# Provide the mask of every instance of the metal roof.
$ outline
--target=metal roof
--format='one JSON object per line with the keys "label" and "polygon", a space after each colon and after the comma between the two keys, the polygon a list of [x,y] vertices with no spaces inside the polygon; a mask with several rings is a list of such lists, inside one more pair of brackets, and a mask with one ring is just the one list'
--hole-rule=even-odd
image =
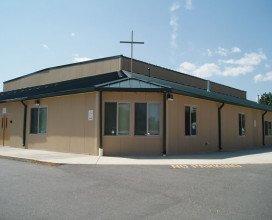
{"label": "metal roof", "polygon": [[96,90],[103,90],[112,91],[116,90],[133,91],[168,91],[171,89],[167,87],[160,84],[154,83],[150,81],[147,81],[131,77],[129,74],[125,74],[130,77],[120,79],[110,82],[105,83],[98,85],[96,85]]}
{"label": "metal roof", "polygon": [[262,110],[267,111],[272,111],[272,107],[248,100],[213,92],[168,81],[153,77],[149,77],[141,74],[132,73],[125,71],[118,71],[120,72],[115,72],[98,75],[71,80],[55,83],[39,86],[31,87],[23,89],[9,91],[0,93],[0,102],[14,101],[40,98],[64,95],[87,92],[98,90],[109,91],[145,91],[149,92],[153,91],[164,92],[171,92],[188,96],[209,100],[229,104]]}
{"label": "metal roof", "polygon": [[151,79],[147,76],[146,76],[139,74],[132,73],[132,74],[126,71],[122,71],[131,77],[143,80],[151,80],[153,83],[157,83],[163,86],[170,88],[173,93],[175,93],[193,97],[209,100],[223,103],[241,106],[251,108],[268,111],[272,111],[272,106],[271,106],[260,104],[256,102],[245,99],[238,98],[214,92],[201,89],[176,83],[170,81],[159,79],[160,78],[150,77],[153,79]]}
{"label": "metal roof", "polygon": [[0,102],[14,101],[21,100],[34,99],[48,97],[63,95],[78,93],[93,91],[95,85],[116,80],[123,77],[127,77],[124,73],[120,72],[114,72],[98,75],[87,77],[71,80],[55,83],[38,86],[25,88],[21,89],[4,92],[0,93]]}
{"label": "metal roof", "polygon": [[[116,56],[112,56],[101,58],[90,60],[80,62],[72,63],[61,65],[45,68],[28,74],[21,76],[8,80],[4,81],[4,83],[6,83],[14,81],[33,75],[42,73],[55,69],[66,67],[81,65],[82,64],[93,63],[106,60],[110,60],[114,59],[123,58],[129,59],[131,58],[121,55],[114,55]],[[149,66],[157,67],[174,72],[178,74],[181,74],[189,76],[193,78],[204,80],[204,79],[188,74],[179,72],[175,70],[153,64],[139,60],[135,59],[134,60],[142,63]],[[244,92],[246,91],[235,88],[229,86],[223,85],[224,87],[229,87],[229,88]],[[216,83],[214,82],[210,81],[212,82],[210,83]],[[222,85],[223,84],[220,84],[218,85]],[[218,84],[217,82],[216,84]]]}

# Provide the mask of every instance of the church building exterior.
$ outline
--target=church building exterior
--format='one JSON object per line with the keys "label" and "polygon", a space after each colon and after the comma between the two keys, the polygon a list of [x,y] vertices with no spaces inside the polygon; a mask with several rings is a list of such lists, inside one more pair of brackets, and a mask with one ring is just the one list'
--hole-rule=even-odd
{"label": "church building exterior", "polygon": [[31,149],[37,149],[95,155],[155,155],[177,155],[187,153],[236,150],[250,148],[272,147],[272,108],[246,99],[246,91],[240,90],[151,64],[137,60],[133,60],[133,72],[130,72],[130,58],[121,55],[48,68],[4,82],[3,91],[0,95],[0,145]]}

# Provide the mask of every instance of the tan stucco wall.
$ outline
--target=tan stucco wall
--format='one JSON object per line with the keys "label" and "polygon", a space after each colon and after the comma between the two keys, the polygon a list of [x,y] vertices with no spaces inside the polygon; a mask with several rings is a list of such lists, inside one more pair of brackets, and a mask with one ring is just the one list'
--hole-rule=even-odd
{"label": "tan stucco wall", "polygon": [[[6,108],[8,116],[8,124],[5,136],[5,140],[4,145],[7,146],[18,147],[22,147],[23,127],[23,117],[24,113],[23,105],[19,102],[12,102],[8,103],[1,103],[0,106],[0,111],[2,114],[2,108]],[[2,147],[3,143],[3,130],[1,125],[2,119],[0,116],[0,144]]]}
{"label": "tan stucco wall", "polygon": [[[163,97],[161,93],[151,93],[129,92],[131,93],[123,92],[103,92],[103,107],[105,102],[109,102],[113,101],[120,102],[130,102],[130,135],[122,136],[107,136],[103,135],[103,145],[105,155],[160,155],[162,152],[163,136],[162,138],[163,126],[162,122],[163,112],[162,113],[163,105]],[[134,136],[134,106],[135,102],[156,102],[160,103],[161,108],[160,115],[160,136]],[[103,133],[104,135],[104,120],[103,122]],[[103,108],[103,115],[104,113],[104,106]]]}
{"label": "tan stucco wall", "polygon": [[[56,151],[98,155],[98,127],[99,122],[98,111],[98,93],[84,93],[86,94],[81,94],[57,97],[41,99],[41,106],[47,106],[47,134],[29,134],[30,118],[30,110],[31,106],[35,106],[34,101],[29,101],[28,104],[27,137],[27,147],[33,149],[40,149]],[[88,120],[88,109],[94,109],[94,119],[91,121]]]}
{"label": "tan stucco wall", "polygon": [[[55,151],[98,155],[99,133],[99,95],[97,92],[89,93],[64,96],[41,99],[41,106],[48,106],[48,111],[47,134],[42,135],[34,134],[29,134],[30,118],[30,108],[35,105],[33,101],[27,101],[28,106],[26,146],[31,149],[39,149]],[[163,148],[163,97],[161,93],[123,92],[103,92],[103,104],[108,101],[127,102],[131,103],[130,120],[130,135],[124,136],[103,136],[104,155],[161,155]],[[218,151],[218,132],[217,109],[220,103],[174,94],[174,101],[167,101],[167,122],[166,139],[167,154],[178,154],[205,151]],[[241,149],[253,147],[262,147],[262,115],[263,111],[236,106],[226,104],[222,109],[222,146],[224,151]],[[134,136],[134,106],[135,102],[156,102],[161,104],[160,119],[160,136]],[[0,103],[0,112],[5,107],[9,116],[5,145],[16,147],[22,147],[23,127],[23,106],[20,102]],[[197,136],[185,136],[184,131],[184,111],[186,106],[197,106]],[[238,113],[244,113],[246,121],[246,135],[242,137],[238,135]],[[94,109],[94,117],[93,121],[88,121],[88,109]],[[265,136],[265,142],[267,146],[272,146],[272,136]],[[272,121],[272,112],[268,112],[265,116],[265,120]],[[0,125],[0,145],[2,145],[2,131]],[[256,127],[254,127],[254,120],[256,120]]]}
{"label": "tan stucco wall", "polygon": [[[222,110],[222,145],[224,150],[234,150],[252,147],[258,147],[262,146],[262,116],[263,111],[253,109],[245,108],[239,106],[225,105]],[[244,136],[239,136],[239,127],[238,118],[239,113],[245,114],[245,128],[246,132]],[[256,127],[254,127],[254,120],[256,120]]]}
{"label": "tan stucco wall", "polygon": [[[176,154],[203,151],[218,151],[218,115],[217,111],[219,103],[209,101],[180,95],[174,95],[174,101],[167,101],[167,154]],[[263,111],[236,106],[226,104],[222,109],[221,117],[222,133],[222,147],[224,151],[234,150],[257,147],[262,147],[262,115]],[[184,132],[185,126],[184,117],[185,113],[184,111],[186,105],[197,107],[197,124],[198,128],[196,136],[185,136]],[[238,113],[244,113],[246,120],[246,136],[239,136]],[[265,141],[266,145],[272,145],[272,136],[266,136]],[[272,121],[272,113],[270,112],[266,115],[265,119]],[[256,120],[256,127],[254,127],[254,120]],[[205,143],[209,143],[206,146]]]}
{"label": "tan stucco wall", "polygon": [[34,74],[8,82],[4,83],[3,90],[6,91],[23,88],[46,84],[63,81],[79,78],[106,73],[112,72],[120,70],[120,58],[114,58],[116,59],[103,60],[94,62],[86,63],[80,63],[76,65],[70,66],[66,66],[42,71],[38,73]]}
{"label": "tan stucco wall", "polygon": [[[173,101],[167,101],[167,128],[166,132],[167,142],[167,154],[177,154],[193,152],[206,151],[213,151],[217,150],[218,136],[217,114],[217,110],[218,104],[214,102],[204,100],[175,94]],[[197,136],[185,136],[185,106],[195,106],[197,109]]]}
{"label": "tan stucco wall", "polygon": [[[268,135],[270,136],[265,136],[265,144],[271,146],[272,148],[272,135]],[[266,120],[272,122],[272,112],[267,112],[267,113],[264,118],[264,120]]]}

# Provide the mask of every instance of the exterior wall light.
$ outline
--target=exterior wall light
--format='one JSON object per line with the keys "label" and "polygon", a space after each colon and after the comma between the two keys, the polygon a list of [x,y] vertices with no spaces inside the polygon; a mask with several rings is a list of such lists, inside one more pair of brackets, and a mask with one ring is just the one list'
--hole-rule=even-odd
{"label": "exterior wall light", "polygon": [[166,95],[168,101],[173,101],[174,100],[173,95],[172,93],[168,92]]}
{"label": "exterior wall light", "polygon": [[39,100],[35,100],[35,105],[38,106],[40,105],[40,100],[38,99]]}

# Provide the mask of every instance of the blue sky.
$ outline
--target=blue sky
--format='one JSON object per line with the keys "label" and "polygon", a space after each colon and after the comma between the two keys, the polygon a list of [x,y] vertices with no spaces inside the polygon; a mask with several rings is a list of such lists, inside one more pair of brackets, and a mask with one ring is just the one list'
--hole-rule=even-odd
{"label": "blue sky", "polygon": [[128,40],[132,29],[134,30],[136,40],[146,41],[144,45],[135,46],[135,58],[205,78],[234,87],[248,91],[248,99],[256,100],[257,94],[272,90],[272,0],[219,0],[139,0],[135,1],[121,0],[90,1],[84,0],[70,1],[28,0],[0,0],[0,49],[1,53],[0,66],[1,82],[6,80],[47,67],[96,58],[121,54],[129,56],[130,52],[128,45],[120,45],[119,40]]}

